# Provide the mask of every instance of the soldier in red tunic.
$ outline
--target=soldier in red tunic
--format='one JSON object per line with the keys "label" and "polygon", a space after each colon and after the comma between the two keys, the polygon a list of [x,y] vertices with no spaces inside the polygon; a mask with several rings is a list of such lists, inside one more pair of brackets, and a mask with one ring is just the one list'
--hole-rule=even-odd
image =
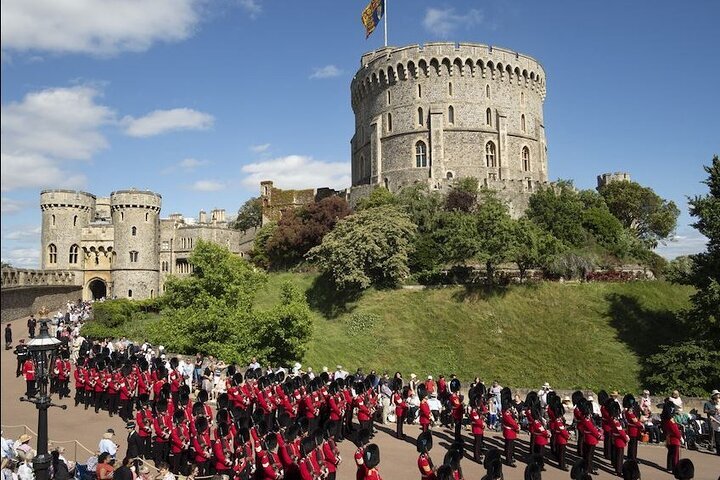
{"label": "soldier in red tunic", "polygon": [[553,451],[558,462],[558,468],[565,471],[568,470],[565,457],[567,445],[570,435],[565,424],[564,415],[564,408],[559,397],[555,396],[548,405],[549,413],[552,412],[549,428],[552,433]]}
{"label": "soldier in red tunic", "polygon": [[620,405],[613,400],[608,406],[609,413],[612,419],[613,425],[612,423],[611,437],[613,444],[614,451],[613,458],[613,465],[618,476],[622,476],[622,469],[624,457],[624,450],[629,440],[629,437],[624,430],[620,420],[621,416],[621,412]]}
{"label": "soldier in red tunic", "polygon": [[597,445],[602,438],[602,433],[595,425],[592,419],[592,407],[589,401],[583,398],[578,405],[582,418],[578,425],[578,431],[582,431],[583,447],[582,447],[585,471],[592,474],[597,474],[594,464],[594,452]]}
{"label": "soldier in red tunic", "polygon": [[462,437],[461,432],[462,426],[462,422],[464,415],[464,407],[460,393],[461,383],[458,378],[453,378],[449,385],[451,393],[449,399],[454,426],[454,430],[455,442],[462,442]]}
{"label": "soldier in red tunic", "polygon": [[396,378],[393,382],[393,388],[392,403],[395,407],[396,425],[396,437],[404,440],[405,436],[403,429],[408,409],[408,407],[406,399],[409,392],[409,387],[402,387],[402,379]]}
{"label": "soldier in red tunic", "polygon": [[661,415],[661,422],[662,429],[666,437],[667,457],[666,467],[668,472],[672,473],[677,465],[679,461],[680,448],[682,439],[682,435],[678,426],[674,419],[675,411],[675,405],[668,400],[665,401]]}
{"label": "soldier in red tunic", "polygon": [[424,480],[436,480],[436,475],[434,466],[432,460],[429,455],[429,451],[431,450],[433,445],[432,438],[432,433],[429,431],[425,431],[420,434],[417,439],[416,444],[417,451],[419,452],[418,462],[417,462],[421,477]]}
{"label": "soldier in red tunic", "polygon": [[420,400],[419,415],[419,421],[422,431],[428,431],[431,422],[431,418],[432,414],[427,399],[427,392],[426,387],[422,384],[417,385],[417,395]]}
{"label": "soldier in red tunic", "polygon": [[644,425],[640,420],[641,414],[639,406],[632,394],[627,394],[623,399],[623,417],[628,430],[627,432],[630,439],[628,444],[627,457],[633,461],[637,461],[637,448],[639,439],[644,429]]}
{"label": "soldier in red tunic", "polygon": [[380,454],[379,447],[375,444],[370,444],[365,448],[364,455],[364,461],[366,468],[364,480],[382,480],[382,479],[377,468],[380,462]]}
{"label": "soldier in red tunic", "polygon": [[514,457],[515,441],[520,430],[520,427],[517,421],[517,414],[512,402],[512,394],[509,388],[505,387],[501,392],[502,423],[503,435],[505,442],[505,448],[506,464],[511,467],[516,467]]}
{"label": "soldier in red tunic", "polygon": [[367,468],[364,458],[365,449],[370,437],[370,431],[366,429],[362,429],[358,431],[356,439],[356,450],[354,454],[354,459],[357,468],[356,473],[356,480],[364,480]]}

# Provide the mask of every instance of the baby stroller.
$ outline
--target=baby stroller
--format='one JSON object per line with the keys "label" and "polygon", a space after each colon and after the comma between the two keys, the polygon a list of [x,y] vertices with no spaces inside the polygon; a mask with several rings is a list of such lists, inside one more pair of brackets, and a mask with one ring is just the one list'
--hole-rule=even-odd
{"label": "baby stroller", "polygon": [[684,429],[686,440],[686,445],[689,450],[698,450],[701,448],[709,451],[713,449],[712,444],[712,437],[713,433],[707,420],[707,419],[701,417],[695,409],[691,411],[690,419]]}

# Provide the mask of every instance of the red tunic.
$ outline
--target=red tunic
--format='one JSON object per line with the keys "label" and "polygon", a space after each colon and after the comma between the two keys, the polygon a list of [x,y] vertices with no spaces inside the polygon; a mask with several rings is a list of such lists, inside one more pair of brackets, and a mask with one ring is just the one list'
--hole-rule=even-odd
{"label": "red tunic", "polygon": [[461,402],[458,393],[453,393],[450,398],[452,409],[452,414],[453,418],[456,422],[461,421],[464,415],[462,402]]}
{"label": "red tunic", "polygon": [[548,444],[550,437],[550,433],[542,424],[541,420],[535,420],[532,425],[531,429],[534,435],[533,438],[534,444],[540,446],[544,446]]}
{"label": "red tunic", "polygon": [[322,446],[322,450],[324,458],[324,463],[329,473],[336,472],[339,461],[338,457],[336,456],[334,443],[331,445],[330,441],[325,441]]}
{"label": "red tunic", "polygon": [[583,442],[589,446],[593,446],[597,445],[602,438],[602,434],[600,430],[596,428],[592,420],[588,416],[582,420],[582,422],[578,425],[578,429],[583,432]]}
{"label": "red tunic", "polygon": [[22,373],[26,381],[35,381],[35,364],[29,359],[24,362],[22,369]]}
{"label": "red tunic", "polygon": [[472,408],[470,414],[470,419],[472,427],[472,435],[484,435],[484,430],[485,426],[484,417],[481,413],[477,408]]}
{"label": "red tunic", "polygon": [[359,422],[368,421],[371,419],[371,415],[370,411],[367,406],[365,401],[363,401],[362,397],[358,397],[356,406],[357,408],[357,417]]}
{"label": "red tunic", "polygon": [[367,469],[364,463],[364,449],[361,447],[355,450],[354,459],[357,467],[356,474],[356,480],[362,480],[365,478],[365,474]]}
{"label": "red tunic", "polygon": [[508,409],[502,412],[503,437],[508,440],[513,440],[517,438],[517,434],[520,430],[519,425],[515,419],[510,409]]}
{"label": "red tunic", "polygon": [[365,473],[364,480],[382,480],[378,470],[375,468],[371,468],[373,469],[367,469]]}
{"label": "red tunic", "polygon": [[436,476],[430,465],[431,462],[427,453],[423,453],[419,455],[417,463],[420,474],[422,479],[431,480],[435,480]]}
{"label": "red tunic", "polygon": [[420,416],[419,421],[421,425],[425,426],[431,424],[431,411],[428,402],[423,398],[420,405]]}
{"label": "red tunic", "polygon": [[681,446],[681,441],[682,435],[677,424],[674,419],[671,418],[662,422],[662,427],[664,432],[666,436],[666,445],[671,446]]}
{"label": "red tunic", "polygon": [[562,417],[556,419],[551,423],[551,427],[553,434],[553,439],[556,445],[566,445],[570,437],[570,434],[565,425]]}
{"label": "red tunic", "polygon": [[223,438],[215,440],[213,444],[213,452],[215,461],[214,463],[216,471],[225,471],[229,470],[232,466],[232,461],[231,457],[226,455],[226,451],[230,451],[229,444],[226,439]]}
{"label": "red tunic", "polygon": [[644,427],[642,423],[638,419],[635,414],[631,409],[624,409],[624,418],[626,422],[628,430],[628,434],[630,438],[639,438]]}
{"label": "red tunic", "polygon": [[629,438],[622,426],[621,422],[615,418],[613,424],[613,428],[611,431],[611,433],[614,445],[617,448],[625,448],[629,439]]}

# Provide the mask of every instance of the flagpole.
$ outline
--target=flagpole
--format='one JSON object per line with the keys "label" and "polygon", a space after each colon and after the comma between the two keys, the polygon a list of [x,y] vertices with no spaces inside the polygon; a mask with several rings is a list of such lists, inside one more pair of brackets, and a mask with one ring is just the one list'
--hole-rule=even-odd
{"label": "flagpole", "polygon": [[387,47],[388,45],[387,24],[387,8],[388,0],[384,0],[384,10],[383,14],[384,20],[384,46]]}

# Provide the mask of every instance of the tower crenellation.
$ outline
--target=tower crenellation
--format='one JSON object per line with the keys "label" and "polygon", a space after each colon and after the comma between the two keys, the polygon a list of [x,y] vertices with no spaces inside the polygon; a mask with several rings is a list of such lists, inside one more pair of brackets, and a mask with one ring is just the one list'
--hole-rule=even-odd
{"label": "tower crenellation", "polygon": [[88,226],[94,217],[96,197],[86,192],[59,189],[57,190],[43,190],[40,195],[40,205],[42,213],[41,238],[41,265],[43,269],[52,270],[82,270],[82,255],[81,251],[82,229]]}

